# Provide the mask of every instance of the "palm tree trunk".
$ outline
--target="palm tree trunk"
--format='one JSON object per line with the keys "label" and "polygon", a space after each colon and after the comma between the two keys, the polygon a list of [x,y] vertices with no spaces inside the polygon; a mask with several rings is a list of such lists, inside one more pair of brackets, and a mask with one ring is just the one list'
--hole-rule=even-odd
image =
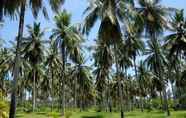
{"label": "palm tree trunk", "polygon": [[62,74],[62,94],[61,98],[62,96],[61,103],[61,115],[64,116],[65,108],[65,75],[66,71],[65,73],[66,69],[66,53],[64,45],[62,45],[62,50],[61,48],[62,54],[63,67]]}
{"label": "palm tree trunk", "polygon": [[53,92],[54,94],[53,89],[53,79],[54,79],[53,75],[54,77],[53,70],[51,70],[51,80],[52,78],[51,83],[51,111],[53,111],[54,101],[53,102],[54,96],[54,95]]}
{"label": "palm tree trunk", "polygon": [[176,98],[174,90],[174,86],[172,82],[171,81],[171,86],[173,99],[173,106],[175,106],[176,102]]}
{"label": "palm tree trunk", "polygon": [[164,110],[163,107],[164,109],[163,102],[162,91],[158,92],[160,93],[160,99],[162,107],[162,110]]}
{"label": "palm tree trunk", "polygon": [[[118,60],[116,56],[115,55],[116,67],[117,80],[119,84],[118,86],[119,92],[120,106],[120,108],[121,118],[124,118],[123,103],[123,94],[121,84],[122,86],[122,81],[119,76],[119,71],[120,73],[119,69]],[[114,44],[114,48],[116,52],[117,49],[116,44]]]}
{"label": "palm tree trunk", "polygon": [[140,95],[140,104],[141,112],[144,112],[143,101],[143,99]]}
{"label": "palm tree trunk", "polygon": [[33,91],[32,99],[33,101],[32,110],[34,113],[36,106],[36,73],[34,69],[33,72]]}
{"label": "palm tree trunk", "polygon": [[25,7],[26,1],[23,1],[21,7],[20,17],[19,24],[19,28],[17,40],[16,55],[15,60],[15,64],[13,74],[14,78],[13,81],[13,85],[11,97],[10,110],[9,114],[9,118],[15,118],[16,110],[16,92],[17,80],[19,76],[19,69],[20,53],[20,47],[21,39],[23,35],[24,25],[25,9]]}
{"label": "palm tree trunk", "polygon": [[[136,57],[137,56],[133,56],[133,60],[134,64],[135,72],[136,79],[138,79],[137,72]],[[141,112],[145,111],[143,109],[143,101],[141,95],[140,97],[140,104]],[[140,81],[139,84],[140,86]]]}
{"label": "palm tree trunk", "polygon": [[[121,82],[119,82],[119,89],[120,103],[120,108],[121,114],[121,118],[124,118],[123,105],[123,96],[122,91]],[[121,80],[120,79],[120,81],[121,81]]]}
{"label": "palm tree trunk", "polygon": [[163,79],[162,72],[161,68],[159,68],[159,78],[161,79],[162,83],[163,86],[164,84],[163,91],[163,100],[164,102],[163,107],[166,112],[166,115],[169,116],[170,116],[170,110],[169,112],[168,102],[166,88],[166,84]]}
{"label": "palm tree trunk", "polygon": [[166,115],[169,116],[170,116],[170,112],[168,106],[168,101],[166,89],[165,87],[163,90],[164,104],[165,106],[164,107],[166,111]]}
{"label": "palm tree trunk", "polygon": [[76,94],[77,90],[77,77],[75,78],[74,87],[74,109],[77,108],[77,92]]}
{"label": "palm tree trunk", "polygon": [[108,95],[107,93],[108,97],[107,95],[108,103],[109,112],[112,112],[111,97],[110,94],[110,82],[109,77],[107,77],[108,79],[108,84],[107,89]]}

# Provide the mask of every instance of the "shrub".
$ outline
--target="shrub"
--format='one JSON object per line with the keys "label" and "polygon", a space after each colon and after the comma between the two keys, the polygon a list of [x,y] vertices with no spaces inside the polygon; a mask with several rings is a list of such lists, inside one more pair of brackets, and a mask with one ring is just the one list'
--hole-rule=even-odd
{"label": "shrub", "polygon": [[65,118],[70,118],[72,116],[72,112],[65,112]]}
{"label": "shrub", "polygon": [[8,112],[9,108],[7,103],[4,101],[0,101],[0,118],[8,118]]}

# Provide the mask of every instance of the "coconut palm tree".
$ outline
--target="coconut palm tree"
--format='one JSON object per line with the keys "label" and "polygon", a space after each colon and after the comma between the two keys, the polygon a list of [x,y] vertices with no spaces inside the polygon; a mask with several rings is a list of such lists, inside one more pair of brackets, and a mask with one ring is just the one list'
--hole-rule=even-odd
{"label": "coconut palm tree", "polygon": [[[17,39],[17,44],[15,62],[15,67],[13,72],[14,78],[13,87],[12,91],[11,100],[9,116],[11,118],[15,118],[16,106],[16,83],[17,79],[19,76],[19,64],[18,64],[20,60],[20,51],[19,51],[21,40],[23,36],[24,24],[24,20],[27,3],[29,4],[28,6],[30,7],[33,12],[33,14],[36,18],[39,12],[42,8],[42,10],[45,16],[47,16],[46,8],[44,7],[43,2],[42,0],[37,1],[31,0],[22,0],[14,1],[8,0],[4,1],[4,0],[0,2],[3,3],[0,7],[0,16],[7,15],[8,12],[8,15],[13,16],[15,14],[19,15],[19,29]],[[50,4],[52,9],[55,11],[57,11],[58,10],[60,5],[65,1],[63,0],[57,0],[59,1],[53,0],[49,0],[49,4]],[[19,11],[21,12],[18,12]]]}
{"label": "coconut palm tree", "polygon": [[185,51],[186,50],[185,46],[186,47],[185,37],[186,31],[185,33],[186,25],[186,21],[184,17],[184,13],[183,10],[179,10],[181,11],[177,11],[174,17],[173,16],[171,23],[170,21],[171,26],[171,30],[173,33],[165,37],[165,48],[169,50],[170,54],[169,52],[169,57],[173,57],[175,56],[180,59],[181,59],[181,57]]}
{"label": "coconut palm tree", "polygon": [[[172,8],[166,8],[160,4],[160,0],[139,0],[139,3],[140,7],[133,8],[138,12],[137,17],[141,17],[140,18],[136,18],[137,20],[136,25],[140,25],[141,26],[137,28],[143,29],[140,31],[145,31],[147,36],[150,36],[151,39],[155,40],[157,37],[158,36],[163,33],[165,27],[167,27],[167,18],[172,12],[176,10]],[[139,21],[143,21],[139,23],[138,23]],[[142,20],[139,20],[140,19]]]}
{"label": "coconut palm tree", "polygon": [[148,45],[149,49],[147,49],[145,53],[148,57],[145,60],[146,63],[150,70],[152,70],[152,71],[156,76],[156,78],[157,76],[159,80],[160,79],[161,86],[163,87],[164,104],[163,107],[166,112],[167,112],[168,117],[170,114],[168,107],[167,96],[166,89],[167,81],[164,77],[163,75],[165,72],[165,66],[167,65],[167,61],[166,61],[164,53],[159,42],[157,41],[159,40],[150,40],[149,42],[148,40]]}
{"label": "coconut palm tree", "polygon": [[[74,81],[75,91],[74,90],[75,95],[75,99],[73,100],[77,100],[77,98],[79,98],[80,104],[80,111],[81,111],[85,109],[85,105],[89,106],[87,105],[91,103],[86,102],[89,101],[93,101],[93,97],[92,90],[93,86],[91,85],[93,85],[92,80],[92,76],[90,72],[90,68],[84,64],[84,62],[83,62],[79,64],[77,64],[73,67],[71,68],[73,68],[71,74],[71,78],[74,79],[75,83]],[[80,93],[79,95],[75,92],[79,92]],[[78,103],[76,102],[75,102],[76,104]]]}
{"label": "coconut palm tree", "polygon": [[[138,77],[137,79],[139,86],[140,89],[139,90],[140,94],[139,94],[142,98],[142,100],[144,96],[145,98],[151,91],[153,87],[153,78],[152,80],[153,76],[150,72],[149,72],[145,66],[145,63],[142,61],[141,60],[138,68]],[[141,109],[143,112],[143,100],[139,102],[141,102]]]}
{"label": "coconut palm tree", "polygon": [[11,52],[10,53],[10,49],[5,48],[1,48],[0,51],[1,58],[0,59],[0,74],[1,80],[0,81],[1,81],[0,85],[0,89],[5,92],[6,92],[6,89],[4,88],[5,86],[5,82],[4,84],[5,80],[4,80],[6,76],[13,68],[13,63],[14,65],[13,60],[13,56]]}
{"label": "coconut palm tree", "polygon": [[42,61],[43,61],[44,57],[44,40],[42,39],[44,35],[44,31],[41,31],[40,24],[41,23],[34,23],[33,27],[29,26],[27,26],[29,34],[29,37],[25,38],[26,39],[22,39],[22,41],[21,45],[23,48],[22,50],[24,58],[29,62],[32,67],[33,76],[32,74],[33,80],[33,91],[32,89],[33,95],[33,111],[35,110],[36,104],[36,82],[38,78],[37,78],[38,76],[39,66]]}
{"label": "coconut palm tree", "polygon": [[170,23],[171,28],[170,28],[173,33],[165,37],[165,48],[169,51],[168,58],[170,58],[171,62],[172,62],[171,67],[171,69],[174,69],[176,73],[177,77],[177,80],[181,79],[181,69],[180,71],[182,61],[182,57],[184,57],[186,49],[186,40],[185,42],[186,36],[185,37],[186,31],[185,33],[186,25],[186,21],[184,17],[184,11],[182,10],[176,12],[174,17],[172,19]]}
{"label": "coconut palm tree", "polygon": [[55,94],[53,90],[55,84],[54,83],[56,78],[57,78],[56,76],[59,72],[60,68],[61,70],[62,64],[62,63],[58,53],[58,51],[55,44],[55,43],[53,39],[50,44],[50,48],[48,53],[47,56],[48,54],[45,64],[47,67],[48,65],[47,72],[50,73],[49,81],[50,79],[51,81],[50,80],[50,85],[49,85],[51,90],[49,91],[51,91],[50,94],[52,99],[51,103],[52,102],[51,106],[51,110],[53,110],[53,104],[54,94]]}
{"label": "coconut palm tree", "polygon": [[62,108],[62,115],[64,115],[65,100],[64,95],[65,97],[64,89],[65,91],[65,80],[66,74],[65,74],[67,70],[66,71],[66,67],[67,59],[73,60],[71,61],[75,62],[79,62],[77,61],[81,60],[79,54],[80,56],[80,44],[81,44],[83,40],[82,36],[78,30],[79,29],[75,26],[71,26],[70,23],[71,19],[71,15],[65,10],[56,15],[55,18],[56,27],[55,27],[52,32],[54,33],[51,35],[52,40],[54,38],[57,45],[60,49],[62,58],[62,77],[61,81],[62,85],[62,96],[61,94],[62,100],[61,104]]}
{"label": "coconut palm tree", "polygon": [[[83,33],[89,34],[89,33],[91,29],[94,25],[97,20],[100,19],[101,21],[101,23],[99,27],[98,37],[99,38],[97,39],[101,41],[97,41],[106,49],[103,49],[107,52],[103,52],[101,55],[106,54],[105,55],[109,55],[111,54],[107,54],[109,49],[110,50],[113,49],[115,54],[116,54],[117,51],[119,46],[116,46],[122,42],[122,35],[120,26],[119,22],[120,20],[119,18],[121,9],[120,8],[121,5],[124,1],[117,2],[116,0],[94,0],[96,1],[91,1],[89,6],[88,7],[84,12],[89,14],[86,16],[84,25],[83,29]],[[101,76],[104,76],[104,79],[108,74],[108,67],[111,67],[109,63],[110,62],[104,62],[107,64],[104,66],[105,65],[101,65],[98,70],[100,70],[97,77],[102,78]],[[122,118],[124,117],[122,105],[121,107],[121,116]],[[116,66],[119,67],[118,64],[117,60]],[[122,95],[120,97],[121,99],[119,100],[122,100]],[[118,59],[117,57],[114,59]],[[121,91],[119,92],[122,93]],[[120,90],[122,89],[118,89]],[[121,103],[123,103],[122,101]]]}
{"label": "coconut palm tree", "polygon": [[96,87],[98,94],[98,99],[100,110],[102,110],[103,104],[103,99],[104,101],[103,95],[104,97],[104,91],[106,88],[106,82],[109,77],[109,72],[113,62],[113,52],[109,46],[102,40],[98,40],[97,43],[97,45],[94,53],[93,56],[95,60],[95,62],[94,63],[97,68],[96,69],[93,73],[96,75]]}

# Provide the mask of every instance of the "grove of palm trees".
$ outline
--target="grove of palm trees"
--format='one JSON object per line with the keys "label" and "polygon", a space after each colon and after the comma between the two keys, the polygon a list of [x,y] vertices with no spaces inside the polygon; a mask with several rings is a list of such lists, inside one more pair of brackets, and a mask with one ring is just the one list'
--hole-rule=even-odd
{"label": "grove of palm trees", "polygon": [[[0,118],[186,118],[186,18],[184,10],[176,5],[186,3],[186,2],[179,0],[171,2],[179,2],[172,7],[166,4],[169,0],[76,0],[0,0]],[[76,9],[76,13],[71,13],[69,9],[86,3],[82,13]],[[81,18],[79,23],[76,18]],[[9,25],[13,21],[14,25]],[[49,25],[45,24],[52,23]]]}

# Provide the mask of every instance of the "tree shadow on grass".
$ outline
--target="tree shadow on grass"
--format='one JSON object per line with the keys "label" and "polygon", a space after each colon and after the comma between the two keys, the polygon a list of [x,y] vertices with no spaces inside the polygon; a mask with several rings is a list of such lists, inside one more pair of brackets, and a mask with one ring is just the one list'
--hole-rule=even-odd
{"label": "tree shadow on grass", "polygon": [[101,115],[96,115],[94,116],[83,116],[80,118],[105,118]]}
{"label": "tree shadow on grass", "polygon": [[22,114],[18,114],[17,113],[16,118],[23,118],[25,116]]}

